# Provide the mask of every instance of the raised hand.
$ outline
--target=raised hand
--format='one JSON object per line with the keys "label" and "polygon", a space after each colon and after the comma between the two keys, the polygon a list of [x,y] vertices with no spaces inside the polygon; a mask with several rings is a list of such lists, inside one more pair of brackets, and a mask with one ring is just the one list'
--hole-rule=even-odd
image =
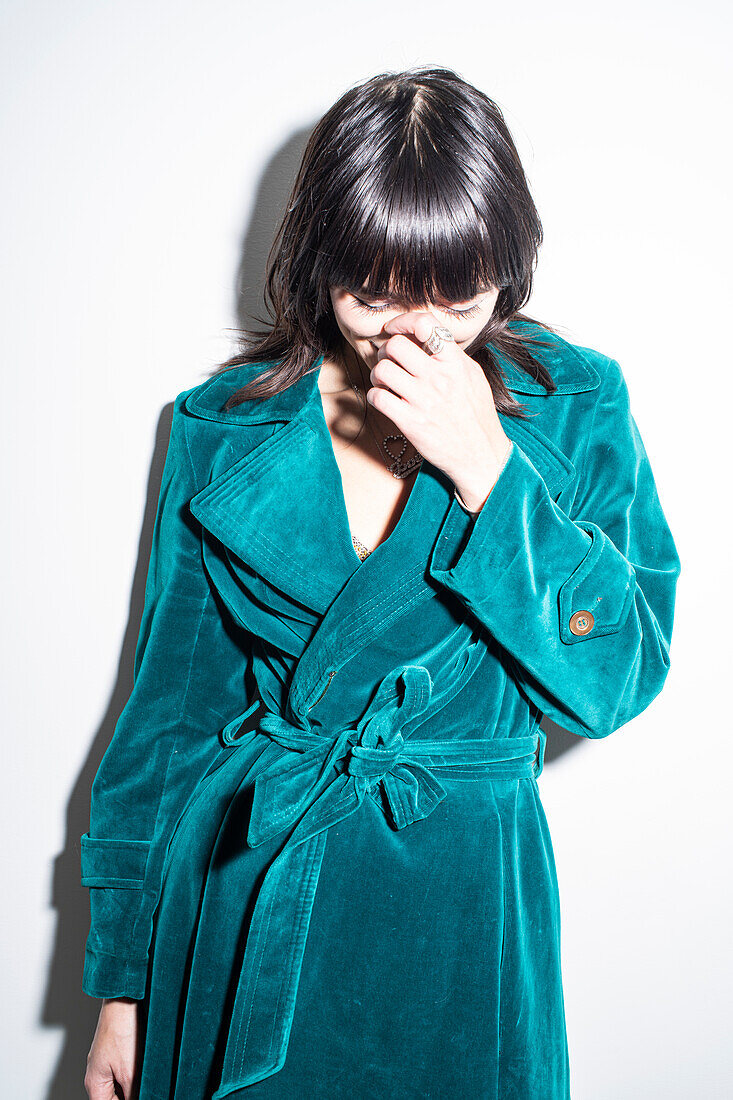
{"label": "raised hand", "polygon": [[440,353],[432,354],[422,349],[434,326],[446,324],[427,311],[411,311],[391,318],[382,329],[391,336],[380,348],[376,365],[370,371],[372,386],[367,392],[367,400],[392,421],[421,454],[450,477],[467,507],[477,512],[491,492],[511,448],[511,441],[504,431],[497,413],[491,388],[482,368],[453,341],[446,342]]}

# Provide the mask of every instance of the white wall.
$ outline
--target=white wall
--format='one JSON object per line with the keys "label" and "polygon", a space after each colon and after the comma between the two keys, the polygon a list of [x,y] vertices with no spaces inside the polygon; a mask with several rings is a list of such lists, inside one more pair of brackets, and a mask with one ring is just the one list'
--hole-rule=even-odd
{"label": "white wall", "polygon": [[529,311],[621,361],[683,563],[672,670],[665,690],[648,711],[604,742],[553,736],[540,787],[553,834],[561,889],[565,980],[574,1100],[714,1100],[730,1093],[731,936],[730,815],[730,477],[731,473],[729,124],[729,15],[720,2],[523,3],[296,3],[5,0],[0,10],[3,261],[1,272],[3,507],[4,885],[0,1048],[5,1096],[70,1100],[84,1095],[81,1078],[99,1004],[79,991],[88,899],[78,882],[78,836],[86,827],[90,782],[129,689],[153,513],[172,400],[230,352],[226,328],[237,324],[237,280],[255,312],[266,252],[309,128],[348,85],[380,71],[431,62],[451,66],[500,102],[520,148],[547,233]]}

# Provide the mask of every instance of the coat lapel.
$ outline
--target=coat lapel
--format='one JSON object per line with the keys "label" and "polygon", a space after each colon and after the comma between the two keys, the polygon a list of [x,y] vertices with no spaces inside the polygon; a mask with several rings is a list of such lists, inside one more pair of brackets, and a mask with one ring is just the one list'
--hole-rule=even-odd
{"label": "coat lapel", "polygon": [[548,490],[555,500],[563,489],[575,474],[575,466],[568,456],[532,421],[523,421],[499,412],[499,418],[505,432],[527,455],[544,480]]}
{"label": "coat lapel", "polygon": [[[322,616],[294,671],[289,700],[291,716],[304,715],[318,697],[330,674],[362,649],[395,618],[438,593],[426,569],[433,546],[450,508],[458,508],[450,478],[424,459],[395,530],[361,564],[352,549],[340,477],[318,391],[321,355],[311,370],[283,392],[265,400],[246,402],[227,413],[221,408],[227,397],[267,364],[254,364],[219,373],[190,393],[185,406],[192,415],[233,426],[236,458],[231,462],[231,443],[213,471],[209,483],[192,497],[189,507],[193,515],[224,547],[281,592]],[[573,463],[535,423],[499,414],[506,433],[525,451],[555,499],[575,473]],[[595,369],[567,344],[572,353],[555,359],[553,375],[560,393],[579,392],[599,384]],[[520,371],[518,378],[502,363],[510,390],[547,393]],[[261,424],[272,426],[263,439]]]}
{"label": "coat lapel", "polygon": [[355,555],[346,555],[344,543],[335,536],[333,517],[339,513],[339,488],[328,467],[328,455],[312,424],[312,412],[304,410],[227,468],[190,500],[190,511],[226,548],[286,595],[322,615],[359,563]]}

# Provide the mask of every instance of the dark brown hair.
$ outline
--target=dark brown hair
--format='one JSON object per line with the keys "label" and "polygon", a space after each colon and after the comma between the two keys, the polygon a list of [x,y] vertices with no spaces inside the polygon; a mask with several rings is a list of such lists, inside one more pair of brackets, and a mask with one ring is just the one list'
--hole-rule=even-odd
{"label": "dark brown hair", "polygon": [[374,296],[393,295],[419,308],[438,298],[451,302],[469,301],[489,285],[500,290],[489,324],[465,350],[485,370],[498,410],[513,416],[527,415],[506,387],[493,347],[553,393],[555,385],[545,366],[531,354],[532,345],[547,345],[539,336],[508,327],[514,319],[553,333],[550,326],[518,312],[529,297],[543,229],[515,146],[498,105],[450,69],[419,67],[401,72],[380,74],[346,91],[318,122],[309,137],[287,206],[267,260],[266,294],[272,319],[263,330],[238,330],[240,351],[213,370],[214,375],[244,364],[261,362],[271,369],[250,380],[227,399],[224,409],[282,391],[307,373],[319,355],[342,359],[343,338],[333,314],[328,286],[344,287],[357,293],[367,282]]}

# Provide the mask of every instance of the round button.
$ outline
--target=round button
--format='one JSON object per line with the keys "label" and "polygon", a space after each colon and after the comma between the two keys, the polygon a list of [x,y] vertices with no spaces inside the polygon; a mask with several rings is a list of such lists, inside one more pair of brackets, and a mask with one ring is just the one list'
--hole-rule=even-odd
{"label": "round button", "polygon": [[576,635],[584,635],[590,632],[594,625],[594,616],[589,610],[581,610],[574,613],[569,620],[569,628],[572,633]]}

